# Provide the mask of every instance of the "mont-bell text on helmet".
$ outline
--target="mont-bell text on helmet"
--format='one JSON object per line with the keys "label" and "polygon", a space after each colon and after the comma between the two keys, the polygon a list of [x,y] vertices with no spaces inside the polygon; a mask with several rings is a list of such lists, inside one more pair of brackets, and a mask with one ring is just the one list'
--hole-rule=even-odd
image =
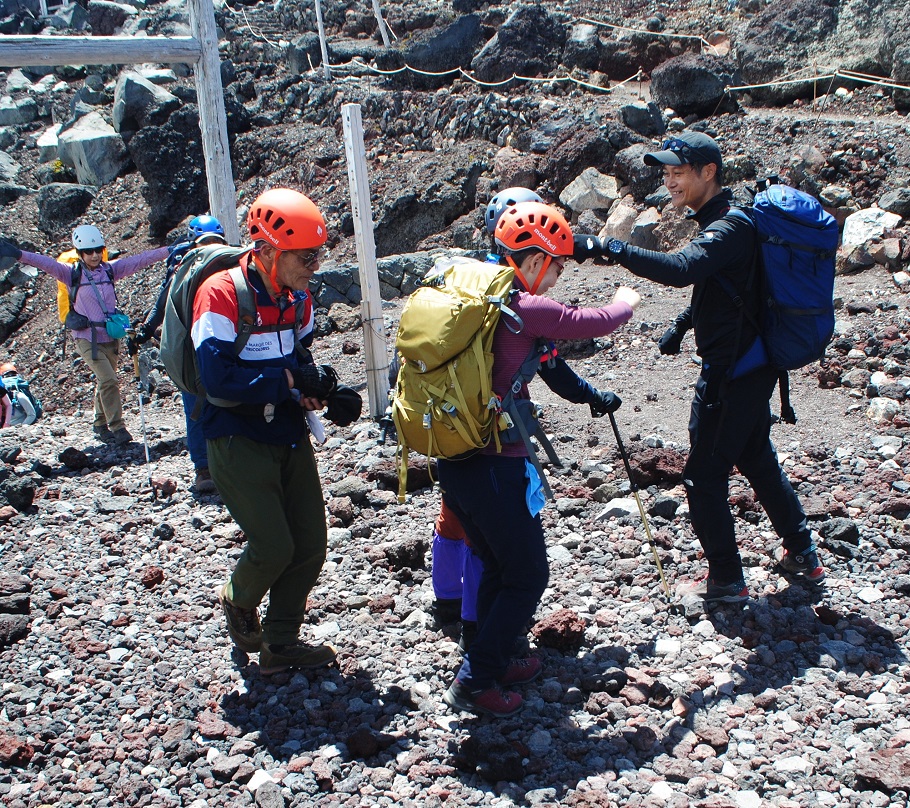
{"label": "mont-bell text on helmet", "polygon": [[534,232],[547,246],[555,252],[557,249],[557,245],[548,238],[547,235],[537,228],[535,226]]}

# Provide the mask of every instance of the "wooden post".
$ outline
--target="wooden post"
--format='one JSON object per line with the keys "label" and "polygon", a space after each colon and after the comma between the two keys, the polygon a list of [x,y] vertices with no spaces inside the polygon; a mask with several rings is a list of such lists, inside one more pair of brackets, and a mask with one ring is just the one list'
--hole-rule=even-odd
{"label": "wooden post", "polygon": [[391,44],[387,27],[382,15],[380,7],[379,0],[372,0],[373,9],[385,48],[389,48]]}
{"label": "wooden post", "polygon": [[342,116],[350,194],[362,293],[361,309],[363,324],[369,406],[371,417],[378,418],[384,414],[388,401],[388,372],[389,364],[376,260],[369,186],[365,154],[361,109],[357,103],[342,104]]}
{"label": "wooden post", "polygon": [[201,46],[201,55],[195,66],[195,77],[200,124],[208,185],[210,212],[222,223],[228,244],[240,245],[240,233],[237,220],[236,191],[232,174],[220,64],[217,32],[213,6],[211,0],[187,0],[191,25]]}
{"label": "wooden post", "polygon": [[320,42],[323,70],[326,80],[331,80],[331,75],[325,30],[322,17],[321,4],[321,0],[315,0],[315,7],[317,22],[318,34]]}

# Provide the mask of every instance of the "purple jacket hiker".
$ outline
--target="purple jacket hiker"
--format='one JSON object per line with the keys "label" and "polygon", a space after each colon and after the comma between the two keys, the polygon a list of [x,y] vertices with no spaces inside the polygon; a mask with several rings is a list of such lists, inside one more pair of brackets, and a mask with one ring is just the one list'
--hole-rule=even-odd
{"label": "purple jacket hiker", "polygon": [[[157,262],[168,258],[168,247],[161,247],[132,256],[101,263],[97,269],[91,270],[83,264],[82,275],[75,299],[74,311],[84,315],[92,322],[103,322],[108,314],[114,313],[117,305],[113,281],[121,280]],[[49,256],[23,251],[20,260],[24,264],[35,267],[69,286],[72,279],[73,264],[58,262]],[[111,338],[103,327],[95,327],[96,343],[112,342]],[[73,338],[92,340],[92,328],[72,330]],[[89,278],[93,280],[108,312],[103,311]]]}

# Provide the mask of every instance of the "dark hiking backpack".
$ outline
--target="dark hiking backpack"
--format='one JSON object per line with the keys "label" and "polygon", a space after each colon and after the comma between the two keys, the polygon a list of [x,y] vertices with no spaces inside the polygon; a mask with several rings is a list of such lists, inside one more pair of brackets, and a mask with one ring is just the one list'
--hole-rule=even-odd
{"label": "dark hiking backpack", "polygon": [[777,183],[775,179],[769,184],[761,180],[751,209],[731,208],[730,214],[746,219],[755,227],[760,243],[760,278],[750,278],[746,296],[757,292],[762,302],[757,322],[743,304],[741,295],[726,279],[716,276],[718,282],[759,332],[759,339],[741,355],[738,336],[734,355],[740,358],[731,365],[730,377],[735,378],[768,363],[779,370],[782,409],[781,420],[795,424],[795,414],[789,402],[789,383],[787,371],[800,368],[820,359],[833,335],[835,320],[833,298],[836,253],[839,237],[837,222],[815,198],[799,190]]}
{"label": "dark hiking backpack", "polygon": [[236,356],[241,354],[255,327],[260,331],[279,331],[295,329],[301,324],[305,308],[304,304],[298,301],[293,322],[271,326],[256,326],[257,314],[255,293],[239,263],[240,259],[250,251],[251,247],[238,247],[216,244],[201,246],[187,252],[174,272],[166,302],[160,342],[160,357],[170,378],[181,391],[197,396],[197,404],[191,417],[196,419],[201,411],[203,400],[222,407],[239,407],[242,403],[213,397],[207,394],[199,376],[191,333],[193,318],[193,303],[197,290],[206,279],[217,272],[228,271],[234,285],[238,307],[237,335],[233,345]]}

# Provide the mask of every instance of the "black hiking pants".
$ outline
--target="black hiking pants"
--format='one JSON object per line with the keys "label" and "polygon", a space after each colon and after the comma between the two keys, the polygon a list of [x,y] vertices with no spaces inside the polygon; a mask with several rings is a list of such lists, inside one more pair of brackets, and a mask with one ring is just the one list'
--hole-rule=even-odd
{"label": "black hiking pants", "polygon": [[747,478],[785,548],[795,551],[805,550],[812,543],[805,514],[789,480],[779,464],[770,436],[772,420],[769,402],[778,375],[773,368],[764,367],[733,381],[724,382],[726,367],[705,367],[697,381],[689,421],[690,453],[683,474],[693,527],[708,560],[710,577],[721,584],[736,582],[743,577],[742,564],[736,541],[733,516],[728,503],[730,473],[735,466]]}

